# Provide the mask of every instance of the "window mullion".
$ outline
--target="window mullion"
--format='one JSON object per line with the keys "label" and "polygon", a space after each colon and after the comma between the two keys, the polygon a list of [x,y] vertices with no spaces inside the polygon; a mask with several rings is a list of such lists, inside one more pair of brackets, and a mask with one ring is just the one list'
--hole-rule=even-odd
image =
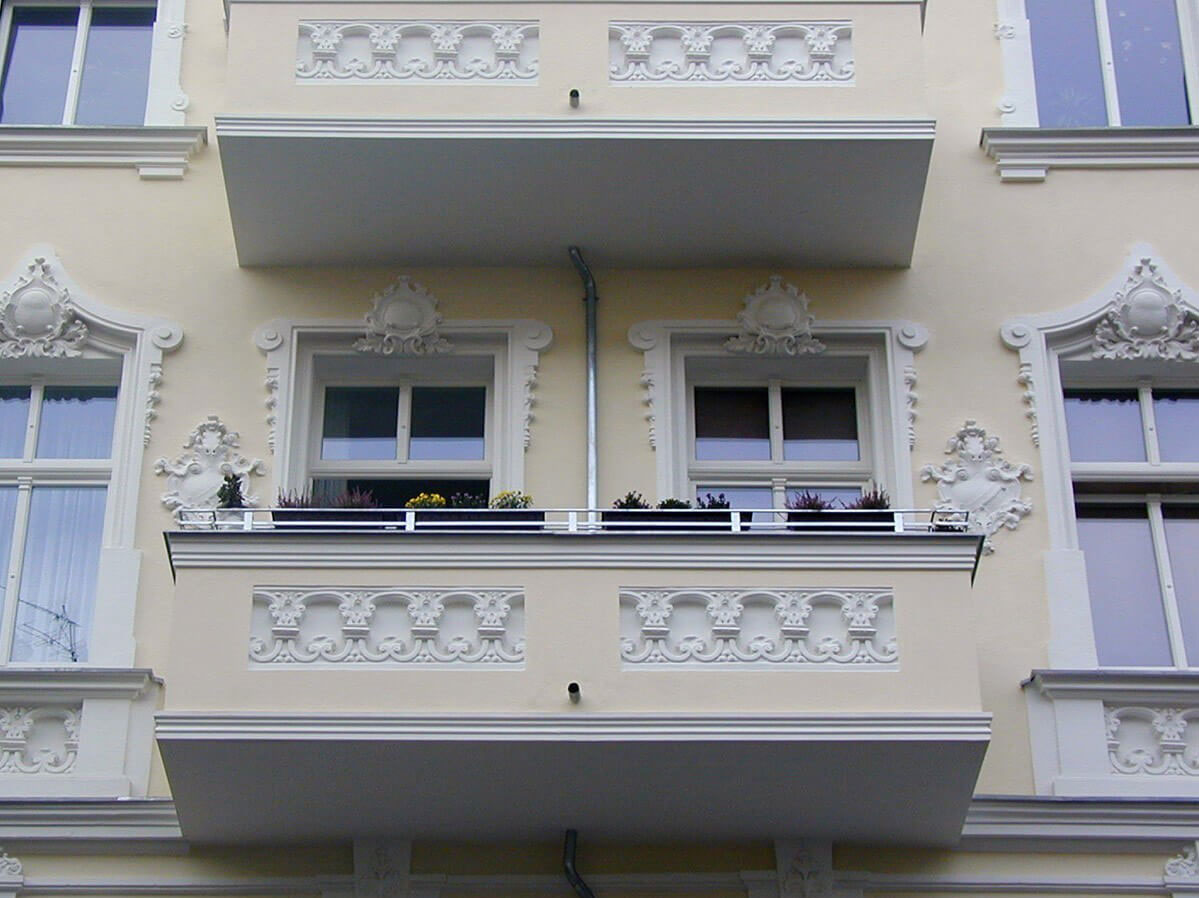
{"label": "window mullion", "polygon": [[30,387],[30,406],[22,458],[28,463],[35,458],[44,396],[44,382],[39,378],[35,378]]}
{"label": "window mullion", "polygon": [[1157,495],[1149,495],[1147,504],[1148,515],[1161,590],[1164,612],[1173,659],[1176,667],[1183,668],[1188,666],[1185,644],[1182,633],[1182,627],[1173,580],[1163,519],[1161,497]]}
{"label": "window mullion", "polygon": [[776,464],[781,464],[784,458],[784,446],[783,417],[780,380],[771,378],[768,382],[768,403],[769,433],[771,460]]}
{"label": "window mullion", "polygon": [[400,385],[399,395],[397,404],[396,435],[396,461],[401,464],[409,461],[411,430],[412,384],[408,382]]}
{"label": "window mullion", "polygon": [[1139,403],[1145,444],[1147,462],[1152,465],[1160,465],[1161,461],[1151,385],[1143,381],[1138,388]]}
{"label": "window mullion", "polygon": [[1109,127],[1121,125],[1118,89],[1115,69],[1110,27],[1106,0],[1094,0],[1094,6],[1097,29],[1098,46],[1105,89],[1105,96]]}
{"label": "window mullion", "polygon": [[91,0],[81,0],[78,13],[76,36],[66,97],[62,124],[73,124],[75,120],[81,83],[92,9]]}
{"label": "window mullion", "polygon": [[7,664],[10,660],[19,600],[22,567],[29,512],[31,504],[32,478],[27,476],[18,478],[18,490],[11,541],[10,555],[7,561],[7,571],[4,585],[5,595],[2,618],[0,616],[0,663]]}
{"label": "window mullion", "polygon": [[1199,118],[1199,60],[1197,56],[1199,52],[1195,24],[1195,6],[1190,0],[1178,0],[1176,7],[1178,19],[1189,115],[1190,122],[1195,123]]}

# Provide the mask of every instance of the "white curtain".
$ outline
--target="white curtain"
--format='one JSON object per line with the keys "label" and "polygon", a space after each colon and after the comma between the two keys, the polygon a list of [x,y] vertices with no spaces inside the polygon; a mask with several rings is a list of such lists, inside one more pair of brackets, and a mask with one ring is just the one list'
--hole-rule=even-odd
{"label": "white curtain", "polygon": [[116,387],[46,387],[39,426],[37,458],[84,458],[91,459],[110,458],[112,450],[113,428],[116,404]]}
{"label": "white curtain", "polygon": [[35,486],[33,490],[25,544],[12,656],[13,661],[56,662],[87,661],[88,638],[95,601],[97,574],[105,508],[106,487],[45,487]]}
{"label": "white curtain", "polygon": [[29,386],[20,387],[0,387],[0,458],[21,458],[23,454],[26,428],[29,412]]}

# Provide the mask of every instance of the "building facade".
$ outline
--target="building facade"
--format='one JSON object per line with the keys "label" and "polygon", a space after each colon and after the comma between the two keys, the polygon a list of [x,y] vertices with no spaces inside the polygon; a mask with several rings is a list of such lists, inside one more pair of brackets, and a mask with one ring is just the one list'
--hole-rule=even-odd
{"label": "building facade", "polygon": [[1199,394],[1199,135],[1199,7],[1194,0],[854,0],[850,2],[451,0],[5,0],[0,7],[0,181],[0,564],[0,893],[15,895],[229,895],[391,898],[595,894],[599,896],[1199,895]]}

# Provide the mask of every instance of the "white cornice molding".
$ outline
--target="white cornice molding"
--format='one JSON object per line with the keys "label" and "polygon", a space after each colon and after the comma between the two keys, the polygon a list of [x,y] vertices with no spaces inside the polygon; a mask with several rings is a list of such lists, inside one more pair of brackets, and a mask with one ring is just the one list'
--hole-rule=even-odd
{"label": "white cornice molding", "polygon": [[1043,181],[1052,168],[1099,169],[1190,168],[1199,167],[1199,127],[1175,127],[1171,128],[1094,128],[1072,129],[1030,128],[986,128],[981,131],[980,145],[990,158],[994,159],[1001,179],[1008,182]]}
{"label": "white cornice molding", "polygon": [[999,796],[975,796],[963,825],[961,846],[962,850],[1094,852],[1098,843],[1115,843],[1124,851],[1167,853],[1199,832],[1199,799],[1079,799],[1055,797]]}
{"label": "white cornice molding", "polygon": [[58,799],[15,799],[0,800],[0,843],[24,846],[33,841],[41,846],[50,843],[69,843],[77,851],[82,840],[91,845],[101,842],[112,844],[118,850],[128,850],[130,843],[140,844],[153,841],[182,843],[182,836],[173,801],[161,798],[137,799],[106,799],[84,800]]}
{"label": "white cornice molding", "polygon": [[864,534],[796,537],[781,533],[648,538],[629,534],[463,534],[329,533],[170,531],[164,534],[173,568],[386,569],[416,566],[427,568],[610,568],[736,570],[885,569],[974,571],[980,538],[965,534]]}
{"label": "white cornice molding", "polygon": [[1151,701],[1155,703],[1181,702],[1193,704],[1199,702],[1199,672],[1166,670],[1052,670],[1033,670],[1029,679],[1023,684],[1025,688],[1032,688],[1049,698],[1101,699],[1111,701]]}
{"label": "white cornice molding", "polygon": [[87,699],[110,699],[133,700],[162,683],[149,669],[118,669],[75,667],[71,668],[0,668],[0,702],[23,701],[51,702]]}
{"label": "white cornice molding", "polygon": [[935,133],[935,121],[928,119],[872,119],[834,120],[690,118],[686,119],[474,117],[466,118],[365,118],[216,115],[217,138],[262,138],[493,139],[767,139],[792,140],[908,139],[932,141]]}
{"label": "white cornice molding", "polygon": [[200,126],[101,127],[0,125],[0,165],[27,166],[136,167],[144,180],[182,179],[191,158],[207,143],[207,128]]}
{"label": "white cornice molding", "polygon": [[694,742],[861,741],[865,740],[963,742],[989,742],[991,714],[983,712],[889,714],[856,712],[843,714],[779,713],[737,714],[656,713],[518,714],[457,712],[440,714],[369,713],[202,712],[163,711],[156,714],[156,736],[164,740],[309,741],[359,742],[363,741],[498,742]]}

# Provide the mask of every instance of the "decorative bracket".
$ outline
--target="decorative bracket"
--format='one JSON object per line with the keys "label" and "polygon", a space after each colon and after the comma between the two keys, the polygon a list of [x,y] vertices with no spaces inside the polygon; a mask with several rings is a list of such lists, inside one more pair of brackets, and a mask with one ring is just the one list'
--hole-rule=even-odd
{"label": "decorative bracket", "polygon": [[799,355],[824,352],[826,345],[814,337],[811,330],[815,319],[808,311],[809,299],[792,284],[784,282],[781,276],[772,275],[767,283],[744,298],[744,309],[736,316],[742,332],[725,342],[725,350],[736,353]]}
{"label": "decorative bracket", "polygon": [[261,475],[265,473],[264,462],[260,459],[250,460],[236,451],[239,447],[240,437],[237,432],[228,430],[217,416],[209,416],[190,433],[182,448],[191,451],[180,456],[173,462],[162,456],[154,463],[154,473],[167,476],[167,491],[162,494],[162,504],[172,510],[180,508],[216,508],[218,493],[226,475],[235,474],[241,483],[244,500],[247,506],[255,506],[259,500],[249,493],[251,475]]}
{"label": "decorative bracket", "polygon": [[354,349],[360,352],[371,352],[387,355],[420,355],[450,352],[453,345],[438,334],[444,320],[438,311],[438,300],[422,286],[405,277],[400,277],[396,282],[374,297],[372,310],[365,315],[366,335],[354,342]]}
{"label": "decorative bracket", "polygon": [[992,537],[1001,527],[1014,530],[1022,518],[1031,512],[1031,503],[1021,498],[1022,481],[1032,480],[1032,468],[1026,464],[1015,465],[1000,457],[999,439],[990,435],[972,419],[967,419],[964,426],[947,443],[946,454],[958,456],[940,465],[925,465],[920,471],[922,481],[936,480],[939,496],[937,510],[969,512],[968,531],[984,534],[984,552],[994,552]]}

